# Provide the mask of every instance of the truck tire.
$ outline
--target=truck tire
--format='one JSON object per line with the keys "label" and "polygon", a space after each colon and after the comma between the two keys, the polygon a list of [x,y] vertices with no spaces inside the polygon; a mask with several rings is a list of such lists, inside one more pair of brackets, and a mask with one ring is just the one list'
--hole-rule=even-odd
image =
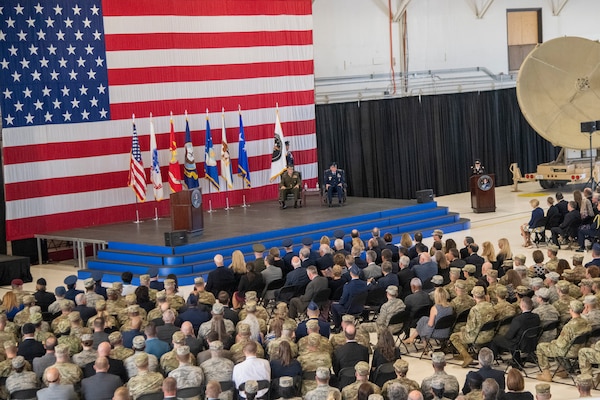
{"label": "truck tire", "polygon": [[555,186],[555,182],[554,181],[544,180],[540,180],[539,182],[540,186],[544,189],[551,189]]}

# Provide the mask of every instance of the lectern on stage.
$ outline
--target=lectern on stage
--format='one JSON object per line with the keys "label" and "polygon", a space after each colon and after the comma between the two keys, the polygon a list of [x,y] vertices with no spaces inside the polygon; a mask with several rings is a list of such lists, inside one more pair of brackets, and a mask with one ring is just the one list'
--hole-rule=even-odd
{"label": "lectern on stage", "polygon": [[203,218],[201,188],[195,188],[170,194],[171,218],[172,231],[184,231],[193,236],[202,234],[203,228]]}
{"label": "lectern on stage", "polygon": [[471,200],[472,208],[475,213],[495,212],[496,207],[495,202],[495,174],[481,174],[479,175],[472,175],[470,178]]}

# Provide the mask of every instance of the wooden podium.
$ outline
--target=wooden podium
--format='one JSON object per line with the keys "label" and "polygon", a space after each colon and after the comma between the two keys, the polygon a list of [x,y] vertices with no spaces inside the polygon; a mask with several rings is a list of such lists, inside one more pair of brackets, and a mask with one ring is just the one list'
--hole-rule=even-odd
{"label": "wooden podium", "polygon": [[495,174],[482,174],[480,175],[472,175],[470,178],[471,200],[472,208],[475,213],[495,212],[496,207],[495,202]]}
{"label": "wooden podium", "polygon": [[170,194],[171,222],[172,231],[186,231],[193,235],[201,234],[203,230],[203,222],[202,197],[200,188],[194,188],[196,189],[186,190]]}

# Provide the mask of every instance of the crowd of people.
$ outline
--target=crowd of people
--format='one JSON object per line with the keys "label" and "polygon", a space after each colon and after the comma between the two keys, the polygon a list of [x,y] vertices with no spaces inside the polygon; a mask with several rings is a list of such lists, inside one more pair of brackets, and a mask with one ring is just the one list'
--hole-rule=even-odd
{"label": "crowd of people", "polygon": [[[592,245],[592,261],[582,266],[583,254],[576,254],[571,261],[558,257],[558,245],[534,251],[531,265],[523,254],[513,254],[508,239],[498,239],[497,246],[486,240],[479,246],[472,237],[465,237],[461,249],[453,239],[443,240],[443,232],[435,229],[431,248],[423,243],[423,234],[402,235],[397,246],[391,234],[374,228],[366,241],[354,229],[348,239],[341,230],[320,239],[318,251],[313,250],[313,238],[305,238],[297,252],[291,239],[282,240],[282,250],[255,243],[251,262],[239,251],[233,252],[229,267],[219,253],[214,258],[215,267],[205,279],[197,277],[189,297],[180,296],[176,275],[160,280],[156,268],[139,277],[139,287],[132,284],[133,274],[124,271],[119,282],[103,286],[100,272],[83,281],[83,291],[77,289],[77,276],[69,276],[53,293],[47,291],[45,278],[38,278],[34,294],[23,291],[23,281],[16,279],[2,299],[0,319],[0,398],[24,391],[37,392],[37,399],[140,399],[153,394],[166,398],[251,399],[258,398],[324,400],[424,400],[464,397],[468,399],[533,399],[533,393],[524,392],[522,369],[525,362],[516,354],[508,375],[491,367],[496,358],[512,352],[525,330],[555,323],[553,330],[544,330],[532,349],[541,368],[540,381],[552,381],[550,358],[566,355],[578,358],[581,371],[576,384],[583,395],[592,387],[592,365],[600,362],[600,346],[593,341],[568,348],[574,337],[600,328],[600,244]],[[399,332],[406,346],[422,346],[429,337],[449,338],[445,346],[431,354],[433,374],[419,383],[409,377],[410,362],[404,359],[393,335]],[[444,371],[448,357],[459,360],[466,369],[477,359],[481,368],[468,374],[462,390],[456,377]],[[536,386],[537,399],[550,399],[550,385],[544,382]],[[497,330],[479,332],[487,322],[508,320]],[[436,323],[445,318],[455,318],[451,327],[436,331]]]}

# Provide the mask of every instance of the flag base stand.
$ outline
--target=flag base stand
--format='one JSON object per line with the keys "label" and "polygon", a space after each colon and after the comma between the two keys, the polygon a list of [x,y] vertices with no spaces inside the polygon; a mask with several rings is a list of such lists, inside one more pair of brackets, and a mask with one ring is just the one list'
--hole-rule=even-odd
{"label": "flag base stand", "polygon": [[227,196],[226,201],[226,207],[223,209],[227,211],[234,209],[234,208],[229,206],[229,200]]}
{"label": "flag base stand", "polygon": [[243,205],[241,205],[242,208],[246,208],[250,207],[250,205],[246,203],[246,198],[244,194],[243,196]]}
{"label": "flag base stand", "polygon": [[155,221],[157,221],[161,218],[159,218],[157,213],[157,209],[155,206],[155,217],[152,219]]}
{"label": "flag base stand", "polygon": [[143,220],[142,222],[139,218],[139,213],[137,209],[136,212],[136,220],[132,222],[135,224],[139,224],[143,222]]}
{"label": "flag base stand", "polygon": [[212,207],[212,200],[209,200],[209,210],[206,212],[211,213],[217,212],[215,211],[217,210],[213,210]]}

